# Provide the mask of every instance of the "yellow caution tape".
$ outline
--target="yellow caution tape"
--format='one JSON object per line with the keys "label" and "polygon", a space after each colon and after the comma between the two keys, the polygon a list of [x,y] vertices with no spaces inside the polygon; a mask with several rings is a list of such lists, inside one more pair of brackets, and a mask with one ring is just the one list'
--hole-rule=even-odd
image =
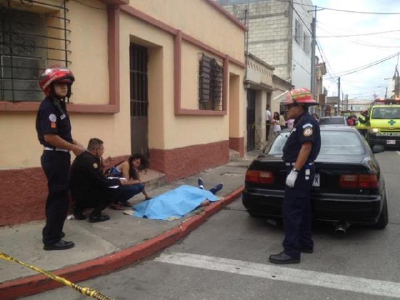
{"label": "yellow caution tape", "polygon": [[76,284],[56,275],[49,272],[23,262],[17,259],[12,257],[4,252],[0,252],[0,258],[4,259],[8,261],[14,262],[33,270],[37,272],[41,273],[54,280],[72,288],[84,295],[88,296],[95,299],[102,300],[116,300],[113,298],[111,298],[102,294],[96,290],[87,287],[83,287]]}

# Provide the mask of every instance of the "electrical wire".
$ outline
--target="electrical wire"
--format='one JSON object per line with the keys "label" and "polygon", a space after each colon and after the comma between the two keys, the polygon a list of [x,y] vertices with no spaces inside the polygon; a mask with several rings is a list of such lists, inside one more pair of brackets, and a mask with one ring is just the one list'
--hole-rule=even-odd
{"label": "electrical wire", "polygon": [[335,74],[334,78],[335,77],[341,77],[355,73],[369,68],[382,63],[395,57],[399,55],[400,52],[398,52],[394,54],[376,61],[363,66],[357,67],[357,68],[345,71]]}
{"label": "electrical wire", "polygon": [[358,11],[344,10],[331,8],[325,7],[317,6],[306,4],[295,2],[292,3],[297,4],[302,6],[315,7],[319,10],[330,10],[334,11],[350,13],[363,14],[382,15],[400,15],[400,12],[372,12]]}
{"label": "electrical wire", "polygon": [[[318,36],[318,38],[333,38],[346,37],[363,36],[375,35],[388,33],[395,32],[400,32],[400,30],[389,30],[391,31],[374,32],[366,33],[362,33],[347,35],[341,35],[323,36]],[[395,38],[390,38],[393,39]],[[394,39],[397,40],[399,39]]]}
{"label": "electrical wire", "polygon": [[311,34],[312,36],[312,32],[310,28],[309,29],[310,24],[306,24],[305,22],[297,11],[294,7],[291,1],[292,0],[287,0],[287,1],[292,8],[293,10],[297,15],[301,21],[305,26],[306,28]]}

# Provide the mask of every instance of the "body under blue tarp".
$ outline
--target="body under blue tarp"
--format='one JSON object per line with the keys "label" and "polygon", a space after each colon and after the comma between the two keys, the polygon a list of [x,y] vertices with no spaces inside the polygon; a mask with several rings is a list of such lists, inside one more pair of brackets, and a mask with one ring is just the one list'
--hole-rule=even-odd
{"label": "body under blue tarp", "polygon": [[202,202],[208,199],[213,202],[221,199],[208,191],[200,189],[201,188],[185,185],[184,185],[172,190],[146,201],[140,203],[133,206],[133,208],[136,212],[132,216],[153,219],[157,219],[164,220],[180,218],[197,208]]}

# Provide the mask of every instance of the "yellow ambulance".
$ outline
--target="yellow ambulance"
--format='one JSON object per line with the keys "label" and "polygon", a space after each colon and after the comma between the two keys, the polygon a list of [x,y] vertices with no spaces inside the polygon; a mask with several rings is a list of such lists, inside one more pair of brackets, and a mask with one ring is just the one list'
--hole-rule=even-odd
{"label": "yellow ambulance", "polygon": [[400,99],[383,99],[381,100],[376,100],[372,103],[368,114],[369,118],[369,122],[367,124],[367,129],[366,138],[372,148],[375,145],[382,145],[386,147],[400,147]]}

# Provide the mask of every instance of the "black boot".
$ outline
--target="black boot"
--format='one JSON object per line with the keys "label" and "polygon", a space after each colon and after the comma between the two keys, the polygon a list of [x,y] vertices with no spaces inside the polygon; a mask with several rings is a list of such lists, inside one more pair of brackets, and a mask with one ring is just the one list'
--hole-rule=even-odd
{"label": "black boot", "polygon": [[98,214],[91,214],[89,218],[89,222],[92,223],[108,221],[111,218],[107,215],[104,215],[100,213]]}
{"label": "black boot", "polygon": [[78,220],[84,220],[88,218],[83,214],[83,210],[80,209],[75,207],[73,210],[73,214],[75,219]]}
{"label": "black boot", "polygon": [[283,251],[281,253],[269,256],[269,260],[271,263],[278,264],[287,264],[300,263],[300,257],[296,258],[288,255]]}

